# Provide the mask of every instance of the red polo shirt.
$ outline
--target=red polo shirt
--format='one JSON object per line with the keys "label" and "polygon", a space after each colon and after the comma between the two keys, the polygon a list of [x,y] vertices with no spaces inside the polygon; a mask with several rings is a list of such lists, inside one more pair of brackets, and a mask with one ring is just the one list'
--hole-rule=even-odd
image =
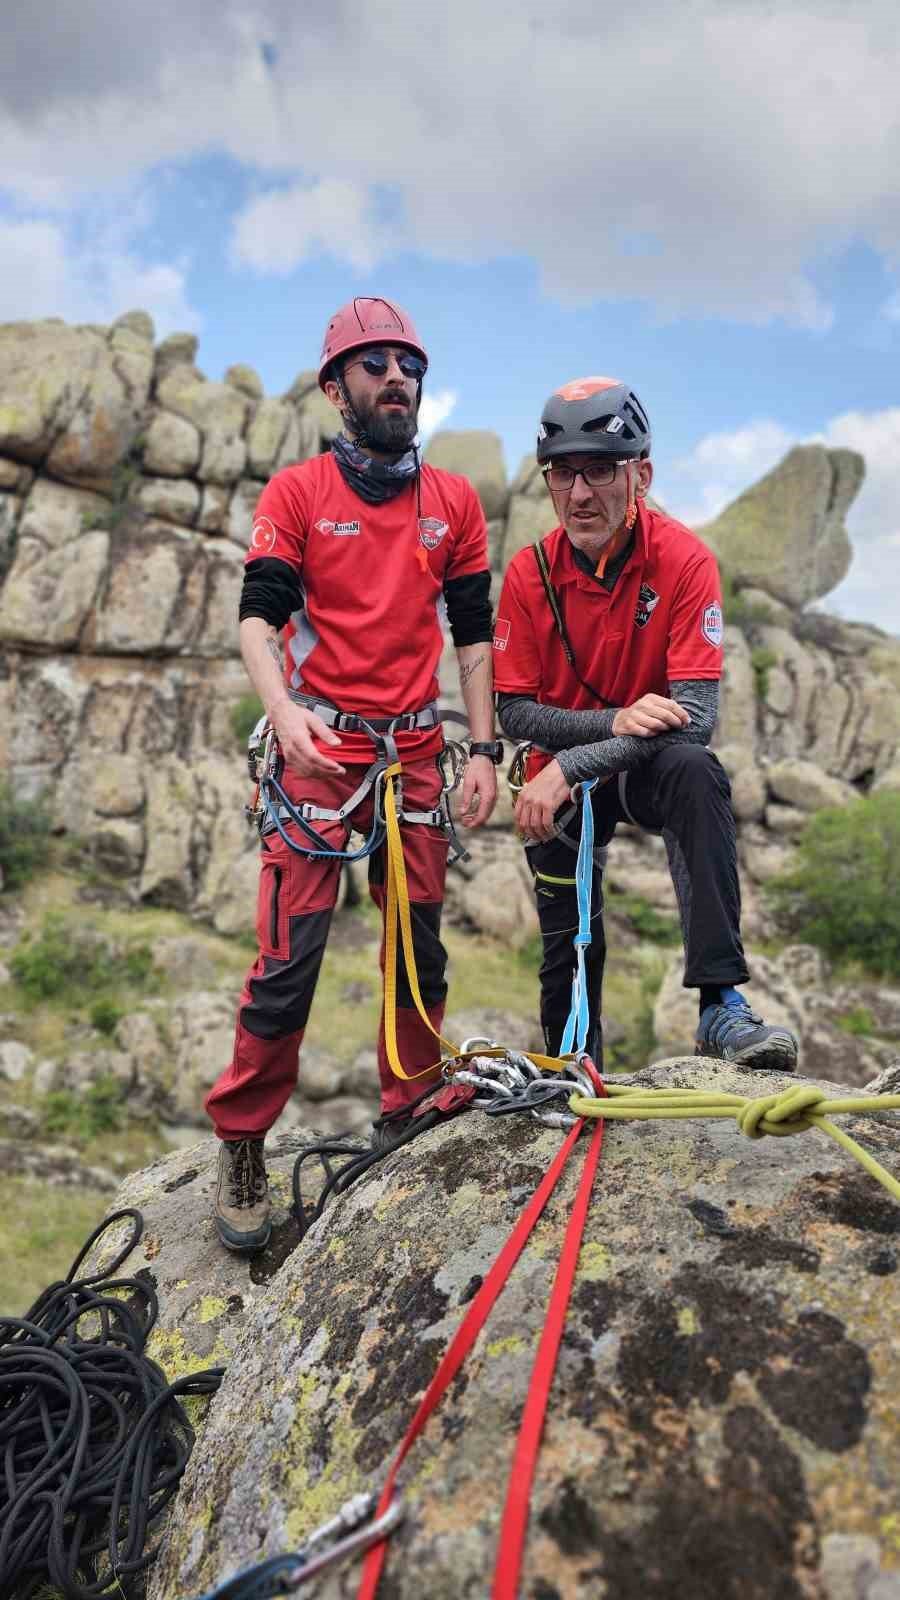
{"label": "red polo shirt", "polygon": [[[418,507],[415,481],[394,499],[375,506],[363,501],[345,482],[331,452],[279,471],[264,488],[257,506],[247,562],[264,556],[282,559],[296,571],[304,596],[304,608],[293,616],[283,632],[287,681],[291,687],[323,698],[345,710],[383,717],[420,709],[438,696],[437,670],[444,641],[437,609],[445,581],[488,569],[486,524],[475,490],[466,478],[423,464]],[[441,726],[433,730],[398,735],[400,753],[426,756],[442,747]],[[339,760],[371,760],[372,742],[363,734],[341,734],[341,747],[322,747]]]}
{"label": "red polo shirt", "polygon": [[[571,642],[578,671],[611,705],[623,708],[650,691],[667,697],[669,682],[682,679],[719,679],[722,671],[722,618],[720,581],[715,556],[691,531],[668,516],[639,504],[634,549],[610,592],[576,565],[572,546],[562,526],[542,539],[553,583]],[[603,703],[580,684],[566,659],[531,547],[514,556],[504,580],[494,631],[494,683],[499,692],[526,695],[542,703],[566,709],[602,709]],[[544,756],[529,764],[529,777],[552,757]]]}

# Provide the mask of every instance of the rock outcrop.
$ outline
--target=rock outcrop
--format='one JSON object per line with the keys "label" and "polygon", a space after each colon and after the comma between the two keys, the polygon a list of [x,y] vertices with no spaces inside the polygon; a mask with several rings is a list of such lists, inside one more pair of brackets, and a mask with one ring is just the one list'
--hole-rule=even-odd
{"label": "rock outcrop", "polygon": [[714,549],[737,586],[754,585],[791,606],[800,606],[828,594],[846,575],[853,554],[843,519],[865,475],[863,458],[850,450],[828,450],[819,444],[797,446],[757,484],[743,493],[714,520],[696,531]]}
{"label": "rock outcrop", "polygon": [[[882,1591],[834,1587],[847,1567],[890,1585],[900,1442],[896,1425],[897,1330],[889,1285],[897,1268],[900,1213],[879,1188],[819,1133],[753,1144],[729,1121],[610,1124],[579,1264],[533,1492],[522,1593],[531,1596],[619,1595],[624,1600],[808,1597],[817,1600]],[[379,1485],[416,1403],[510,1227],[558,1148],[561,1135],[529,1121],[470,1113],[397,1152],[334,1204],[299,1245],[286,1206],[296,1133],[274,1143],[276,1225],[270,1249],[250,1262],[227,1256],[214,1241],[210,1219],[212,1140],[129,1178],[115,1202],[142,1208],[148,1229],[121,1272],[149,1274],[160,1296],[161,1318],[150,1349],[173,1376],[224,1359],[228,1370],[196,1446],[149,1590],[154,1600],[202,1592],[242,1565],[293,1547],[352,1492]],[[407,1520],[392,1540],[384,1589],[398,1599],[485,1594],[493,1567],[503,1486],[580,1163],[577,1155],[463,1370],[403,1469]],[[785,1081],[697,1061],[674,1061],[639,1074],[638,1082],[766,1094]],[[900,1131],[892,1121],[846,1120],[890,1168],[900,1173]],[[325,1600],[355,1594],[359,1571],[351,1568],[322,1579],[312,1591]]]}

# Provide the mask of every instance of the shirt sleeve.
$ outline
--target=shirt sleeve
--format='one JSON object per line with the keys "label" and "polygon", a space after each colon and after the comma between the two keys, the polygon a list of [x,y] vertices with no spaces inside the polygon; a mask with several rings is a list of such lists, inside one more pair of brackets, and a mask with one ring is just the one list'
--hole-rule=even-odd
{"label": "shirt sleeve", "polygon": [[506,573],[495,620],[493,640],[494,684],[495,691],[520,695],[536,695],[542,683],[541,664],[534,629],[521,577],[515,559]]}
{"label": "shirt sleeve", "polygon": [[671,609],[667,650],[667,680],[674,681],[721,678],[723,666],[723,621],[721,587],[717,563],[712,552],[703,547],[700,555],[688,564],[679,580]]}
{"label": "shirt sleeve", "polygon": [[249,549],[245,557],[245,564],[267,557],[272,557],[288,564],[298,576],[302,570],[304,549],[308,530],[308,499],[302,475],[297,468],[288,467],[276,474],[263,489],[256,506]]}
{"label": "shirt sleeve", "polygon": [[444,582],[487,570],[489,566],[487,526],[480,501],[472,485],[465,479],[459,479],[463,486],[456,536],[444,576]]}

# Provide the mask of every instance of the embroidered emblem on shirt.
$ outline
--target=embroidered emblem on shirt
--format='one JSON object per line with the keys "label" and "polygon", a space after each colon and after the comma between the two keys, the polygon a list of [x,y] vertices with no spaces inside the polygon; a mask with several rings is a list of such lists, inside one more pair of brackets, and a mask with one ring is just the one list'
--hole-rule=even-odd
{"label": "embroidered emblem on shirt", "polygon": [[356,536],[360,534],[361,528],[359,520],[336,522],[329,519],[320,519],[315,525],[317,530],[325,534],[332,534],[337,537]]}
{"label": "embroidered emblem on shirt", "polygon": [[648,584],[642,584],[639,591],[635,614],[635,627],[642,628],[646,626],[655,608],[659,602],[660,597]]}
{"label": "embroidered emblem on shirt", "polygon": [[271,520],[267,517],[260,517],[253,524],[251,543],[251,549],[267,555],[273,549],[277,539],[277,531]]}
{"label": "embroidered emblem on shirt", "polygon": [[498,651],[505,651],[508,645],[511,629],[511,624],[508,619],[496,618],[493,636],[493,648]]}
{"label": "embroidered emblem on shirt", "polygon": [[436,517],[420,517],[418,521],[420,542],[429,550],[437,548],[448,531],[448,525]]}
{"label": "embroidered emblem on shirt", "polygon": [[704,638],[713,646],[717,648],[722,645],[724,629],[722,608],[714,601],[704,609],[702,614],[701,631]]}

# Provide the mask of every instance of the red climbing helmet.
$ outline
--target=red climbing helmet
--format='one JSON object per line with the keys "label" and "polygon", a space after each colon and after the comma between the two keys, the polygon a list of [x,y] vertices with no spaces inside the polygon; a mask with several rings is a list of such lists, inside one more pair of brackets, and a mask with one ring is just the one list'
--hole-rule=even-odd
{"label": "red climbing helmet", "polygon": [[373,297],[357,297],[336,312],[329,321],[324,337],[318,374],[319,387],[323,389],[327,371],[334,360],[352,350],[371,345],[400,345],[410,350],[427,364],[428,358],[411,319],[403,309],[386,299]]}

